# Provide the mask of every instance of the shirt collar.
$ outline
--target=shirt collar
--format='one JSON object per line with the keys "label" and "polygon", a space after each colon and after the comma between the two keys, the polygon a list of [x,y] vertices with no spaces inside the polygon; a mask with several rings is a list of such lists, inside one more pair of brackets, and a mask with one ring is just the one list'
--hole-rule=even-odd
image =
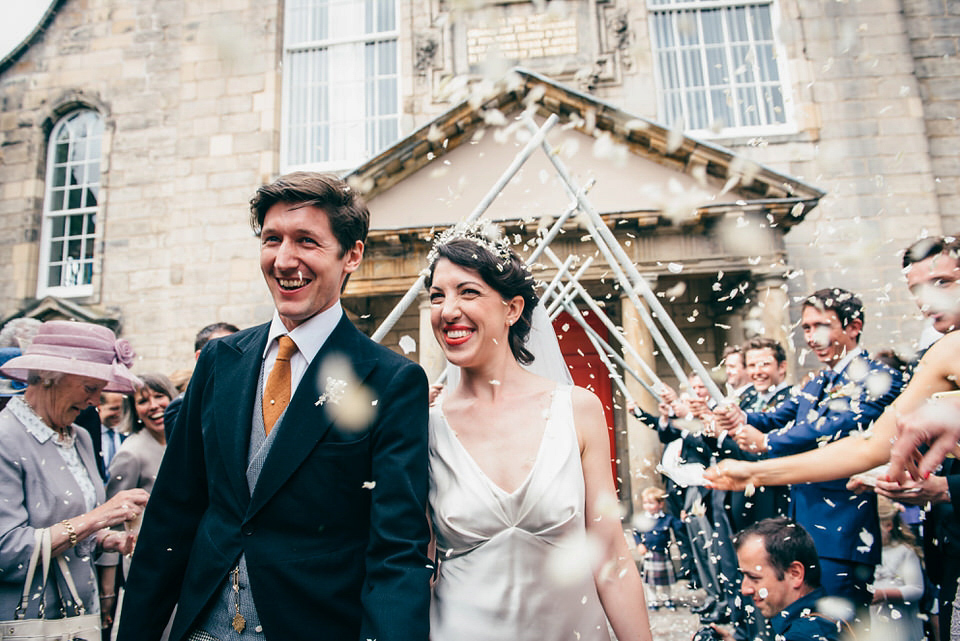
{"label": "shirt collar", "polygon": [[854,358],[864,353],[863,347],[862,349],[859,345],[852,350],[846,353],[836,364],[832,369],[839,374],[842,373]]}
{"label": "shirt collar", "polygon": [[282,335],[288,335],[296,343],[298,352],[310,363],[337,326],[344,314],[339,299],[329,308],[315,315],[302,323],[292,330],[288,331],[284,326],[276,309],[268,333],[268,338],[263,356],[265,357],[275,339]]}
{"label": "shirt collar", "polygon": [[21,396],[15,396],[10,399],[7,406],[14,415],[24,426],[27,432],[31,435],[41,444],[45,443],[56,435],[55,431],[44,423],[28,405]]}
{"label": "shirt collar", "polygon": [[789,386],[786,381],[782,381],[781,383],[768,389],[766,393],[762,394],[758,394],[758,398],[763,402],[767,402],[775,396],[777,392]]}
{"label": "shirt collar", "polygon": [[738,397],[743,395],[753,384],[750,381],[732,390],[732,395]]}
{"label": "shirt collar", "polygon": [[801,617],[816,611],[816,607],[817,601],[826,596],[825,590],[820,587],[803,596],[792,603],[771,618],[770,623],[773,630],[778,637],[782,637],[793,621]]}

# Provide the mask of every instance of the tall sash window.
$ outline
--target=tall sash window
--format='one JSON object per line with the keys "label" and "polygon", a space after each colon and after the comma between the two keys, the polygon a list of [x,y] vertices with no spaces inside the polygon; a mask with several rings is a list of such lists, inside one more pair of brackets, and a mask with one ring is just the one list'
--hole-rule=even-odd
{"label": "tall sash window", "polygon": [[287,0],[285,12],[283,85],[284,107],[282,155],[285,168],[344,169],[359,165],[400,138],[397,0]]}

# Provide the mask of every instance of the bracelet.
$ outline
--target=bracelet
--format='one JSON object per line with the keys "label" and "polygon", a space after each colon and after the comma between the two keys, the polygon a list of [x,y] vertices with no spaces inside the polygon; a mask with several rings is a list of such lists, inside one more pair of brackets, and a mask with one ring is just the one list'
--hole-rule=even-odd
{"label": "bracelet", "polygon": [[105,595],[100,595],[99,598],[101,600],[116,598],[116,594],[103,594]]}
{"label": "bracelet", "polygon": [[73,525],[70,521],[65,519],[66,520],[61,521],[61,525],[63,525],[68,535],[69,541],[71,547],[76,546],[78,542],[78,539],[76,531]]}

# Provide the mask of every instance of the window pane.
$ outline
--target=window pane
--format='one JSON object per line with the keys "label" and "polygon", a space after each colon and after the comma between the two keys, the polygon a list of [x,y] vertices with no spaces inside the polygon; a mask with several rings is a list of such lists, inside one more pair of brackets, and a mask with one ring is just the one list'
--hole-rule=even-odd
{"label": "window pane", "polygon": [[61,285],[61,267],[58,265],[50,265],[48,272],[47,287],[56,287]]}
{"label": "window pane", "polygon": [[656,14],[653,18],[653,27],[657,42],[660,47],[665,48],[673,47],[675,44],[675,40],[673,36],[672,21],[668,15]]}
{"label": "window pane", "polygon": [[[69,155],[69,145],[63,143],[59,143],[55,145],[55,162],[58,164],[66,163],[68,159]],[[65,132],[64,135],[68,136],[69,134]]]}
{"label": "window pane", "polygon": [[686,79],[687,86],[692,87],[700,87],[704,85],[704,79],[702,70],[699,50],[686,50],[683,54],[683,67]]}
{"label": "window pane", "polygon": [[51,243],[50,256],[50,261],[58,261],[62,260],[63,256],[64,243],[61,241],[55,241]]}
{"label": "window pane", "polygon": [[62,238],[65,234],[64,235],[66,217],[58,216],[52,219],[52,238]]}
{"label": "window pane", "polygon": [[63,209],[63,205],[64,193],[62,190],[57,190],[51,194],[52,197],[50,210],[55,211],[59,211]]}
{"label": "window pane", "polygon": [[684,11],[678,13],[677,26],[678,42],[680,46],[700,45],[700,39],[696,12]]}
{"label": "window pane", "polygon": [[68,191],[68,200],[67,209],[76,209],[81,207],[82,201],[81,199],[82,195],[82,189],[75,188]]}
{"label": "window pane", "polygon": [[757,69],[759,80],[764,82],[777,81],[779,76],[777,68],[772,45],[757,45]]}
{"label": "window pane", "polygon": [[707,60],[708,74],[709,82],[711,86],[721,85],[729,80],[725,55],[725,51],[721,48],[714,47],[706,49],[705,53]]}
{"label": "window pane", "polygon": [[723,27],[722,19],[719,10],[709,10],[701,12],[701,21],[703,33],[703,40],[705,44],[716,44],[724,42]]}
{"label": "window pane", "polygon": [[755,83],[753,59],[756,57],[752,55],[749,47],[732,47],[731,52],[733,59],[734,73],[733,82],[738,83]]}
{"label": "window pane", "polygon": [[751,10],[752,15],[750,19],[750,23],[754,31],[754,39],[772,42],[774,38],[769,6],[754,6]]}
{"label": "window pane", "polygon": [[739,124],[735,118],[732,102],[727,91],[723,90],[715,90],[711,92],[711,104],[713,115],[713,121],[708,125],[718,124],[724,127],[736,126]]}
{"label": "window pane", "polygon": [[688,124],[689,127],[700,129],[709,127],[710,123],[710,113],[707,106],[706,93],[702,91],[698,91],[689,93],[690,118]]}

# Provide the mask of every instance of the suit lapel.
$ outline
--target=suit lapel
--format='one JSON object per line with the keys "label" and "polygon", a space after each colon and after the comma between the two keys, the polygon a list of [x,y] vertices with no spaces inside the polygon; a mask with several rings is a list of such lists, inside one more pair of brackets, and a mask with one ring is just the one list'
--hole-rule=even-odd
{"label": "suit lapel", "polygon": [[221,343],[221,352],[216,360],[215,383],[215,419],[217,439],[230,483],[243,504],[249,500],[246,473],[250,436],[255,400],[257,396],[257,387],[269,323],[256,328],[235,343]]}
{"label": "suit lapel", "polygon": [[364,381],[376,363],[363,336],[344,315],[339,323],[304,373],[285,413],[256,484],[246,518],[251,518],[280,488],[303,463],[332,427],[333,422],[327,410],[327,402],[318,402],[326,387],[321,370],[324,360],[330,356],[337,353],[346,358],[353,368],[357,381]]}

